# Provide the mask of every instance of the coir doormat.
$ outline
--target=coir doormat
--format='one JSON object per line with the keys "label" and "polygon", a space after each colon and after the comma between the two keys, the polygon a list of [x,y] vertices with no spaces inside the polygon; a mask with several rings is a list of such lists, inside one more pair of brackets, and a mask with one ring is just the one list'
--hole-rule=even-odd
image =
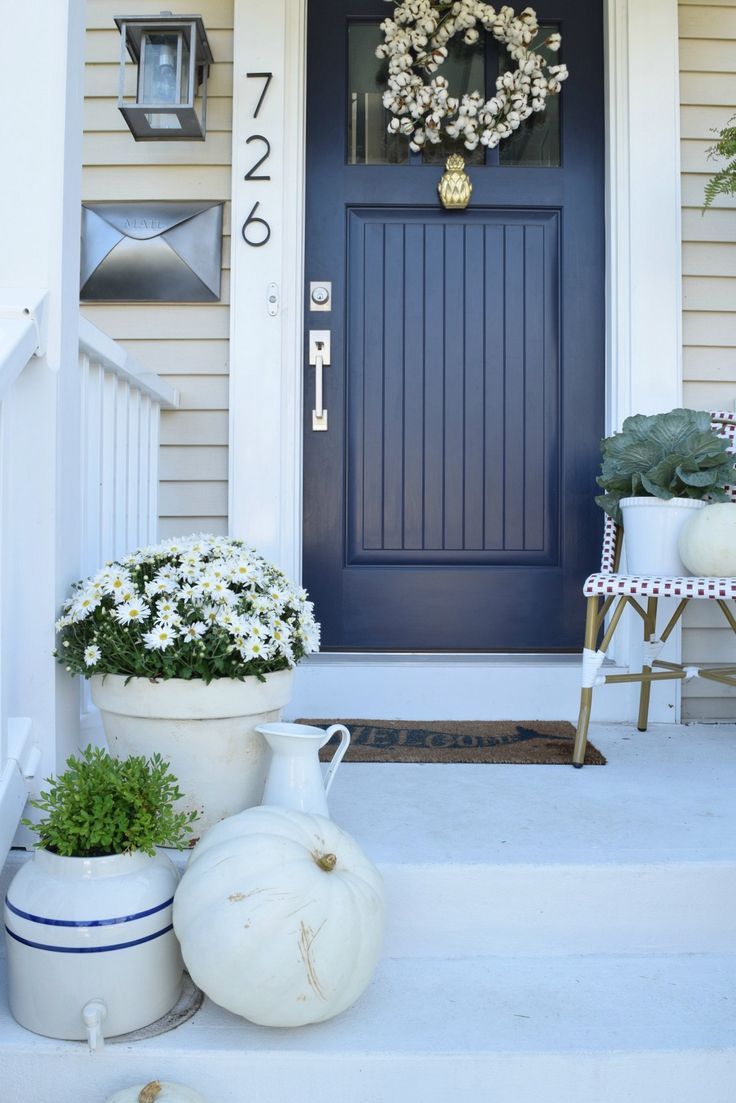
{"label": "coir doormat", "polygon": [[[516,722],[512,721],[387,721],[367,719],[350,719],[342,721],[351,733],[351,742],[344,761],[364,762],[427,763],[571,764],[575,730],[569,722],[535,721]],[[591,765],[605,765],[607,759],[589,742],[586,750],[585,763]],[[336,736],[320,751],[323,761],[331,758],[340,737]],[[298,722],[326,728],[337,721],[325,719],[303,719]]]}

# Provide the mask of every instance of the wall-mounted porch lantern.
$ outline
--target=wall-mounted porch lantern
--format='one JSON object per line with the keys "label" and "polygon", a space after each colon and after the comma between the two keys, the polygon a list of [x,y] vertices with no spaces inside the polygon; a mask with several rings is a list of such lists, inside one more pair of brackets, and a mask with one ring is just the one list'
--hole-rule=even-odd
{"label": "wall-mounted porch lantern", "polygon": [[[155,140],[204,140],[206,132],[206,103],[208,70],[213,59],[202,18],[198,16],[183,16],[164,12],[156,16],[116,17],[115,22],[121,34],[120,80],[118,106],[136,141]],[[136,91],[135,99],[126,99],[124,88],[127,52],[137,68]]]}

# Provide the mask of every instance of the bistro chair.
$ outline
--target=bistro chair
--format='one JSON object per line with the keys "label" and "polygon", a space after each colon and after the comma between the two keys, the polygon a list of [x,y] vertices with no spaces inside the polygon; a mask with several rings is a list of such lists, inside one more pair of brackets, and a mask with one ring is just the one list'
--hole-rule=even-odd
{"label": "bistro chair", "polygon": [[[573,755],[573,766],[580,768],[584,763],[593,692],[597,685],[637,682],[641,684],[637,729],[644,732],[647,728],[652,681],[677,679],[684,681],[696,676],[736,687],[736,666],[700,667],[660,661],[658,656],[691,600],[716,601],[731,629],[736,633],[736,617],[727,602],[736,598],[736,577],[669,577],[628,575],[619,572],[623,530],[606,514],[600,571],[589,576],[584,585],[587,610],[582,666],[582,681],[580,709]],[[637,673],[606,675],[600,671],[627,604],[642,618],[644,636],[642,670]],[[736,453],[736,413],[711,413],[712,425],[716,432],[730,441],[730,451]],[[660,598],[680,598],[675,611],[661,633],[657,634],[657,605]],[[732,501],[736,502],[736,484],[727,488]],[[607,627],[604,619],[611,614]]]}

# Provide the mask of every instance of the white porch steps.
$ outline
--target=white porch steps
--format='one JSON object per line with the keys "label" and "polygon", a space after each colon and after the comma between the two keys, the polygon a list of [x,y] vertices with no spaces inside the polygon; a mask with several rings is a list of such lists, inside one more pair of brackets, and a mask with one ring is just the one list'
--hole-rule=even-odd
{"label": "white porch steps", "polygon": [[202,1092],[209,1103],[446,1103],[735,1103],[736,1086],[736,727],[661,728],[643,736],[624,728],[596,728],[592,739],[610,759],[606,768],[522,767],[348,766],[336,782],[332,814],[363,842],[385,872],[392,916],[383,961],[373,985],[355,1007],[329,1023],[288,1033],[254,1027],[209,1004],[175,1032],[133,1044],[113,1044],[92,1057],[82,1045],[35,1038],[14,1024],[0,998],[0,1100],[4,1103],[101,1103],[113,1089],[156,1077],[181,1080]]}

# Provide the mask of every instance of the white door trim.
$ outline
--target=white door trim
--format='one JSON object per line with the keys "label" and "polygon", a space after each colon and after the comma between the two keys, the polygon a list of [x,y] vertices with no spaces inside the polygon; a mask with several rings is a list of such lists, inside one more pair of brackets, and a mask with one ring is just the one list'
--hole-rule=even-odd
{"label": "white door trim", "polygon": [[[306,0],[234,0],[234,80],[230,409],[230,531],[252,542],[293,577],[301,577],[301,397],[306,85]],[[607,157],[606,180],[607,270],[607,428],[616,428],[629,413],[668,409],[682,401],[678,28],[677,0],[605,0]],[[268,182],[246,182],[243,177],[255,158],[245,139],[255,132],[265,135],[272,145]],[[262,248],[248,247],[241,236],[241,229],[255,201],[271,225],[272,239]],[[671,720],[677,708],[676,690],[657,687],[652,718]],[[252,119],[259,84],[245,73],[273,71],[274,78],[257,120]],[[620,690],[614,707],[620,720],[632,713],[630,696]],[[269,315],[268,285],[276,284],[280,301],[277,315]],[[377,690],[376,664],[368,664],[373,694]],[[616,657],[628,659],[627,645]],[[501,701],[501,713],[512,715]]]}

